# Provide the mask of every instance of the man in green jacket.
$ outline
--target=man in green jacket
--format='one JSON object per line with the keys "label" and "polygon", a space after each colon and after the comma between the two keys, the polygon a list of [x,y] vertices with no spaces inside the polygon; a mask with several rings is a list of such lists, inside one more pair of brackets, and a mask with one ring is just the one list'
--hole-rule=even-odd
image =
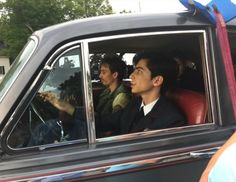
{"label": "man in green jacket", "polygon": [[101,116],[115,112],[123,108],[127,105],[130,100],[130,93],[126,86],[122,83],[123,78],[125,73],[126,65],[124,61],[122,61],[120,57],[116,55],[112,55],[114,56],[105,56],[100,65],[100,72],[99,77],[102,83],[106,88],[99,96],[98,105],[97,103],[96,110],[97,114]]}

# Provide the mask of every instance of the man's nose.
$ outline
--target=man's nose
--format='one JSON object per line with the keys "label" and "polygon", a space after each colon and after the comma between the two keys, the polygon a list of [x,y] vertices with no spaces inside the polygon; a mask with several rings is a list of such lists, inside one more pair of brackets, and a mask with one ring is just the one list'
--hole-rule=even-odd
{"label": "man's nose", "polygon": [[100,72],[99,77],[101,80],[102,75]]}
{"label": "man's nose", "polygon": [[132,72],[129,77],[131,79],[133,79],[134,76],[133,75],[134,72]]}

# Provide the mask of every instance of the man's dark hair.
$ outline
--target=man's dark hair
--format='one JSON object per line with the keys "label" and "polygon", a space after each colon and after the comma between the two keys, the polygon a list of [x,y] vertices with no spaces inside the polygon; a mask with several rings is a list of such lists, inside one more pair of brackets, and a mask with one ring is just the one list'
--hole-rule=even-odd
{"label": "man's dark hair", "polygon": [[121,81],[123,80],[121,79],[123,79],[126,72],[126,64],[119,56],[115,54],[116,55],[108,55],[104,56],[104,58],[102,60],[100,65],[108,65],[109,68],[112,73],[118,72],[116,73],[118,73],[118,80]]}
{"label": "man's dark hair", "polygon": [[83,106],[83,99],[81,96],[83,95],[82,88],[82,84],[81,73],[79,72],[77,72],[72,75],[66,80],[61,84],[60,85],[58,89],[61,91],[60,95],[60,99],[61,99],[70,103],[71,105],[76,106]]}
{"label": "man's dark hair", "polygon": [[164,80],[162,87],[164,87],[175,84],[177,77],[178,70],[178,66],[175,60],[171,57],[167,55],[154,53],[155,52],[147,52],[143,51],[143,52],[138,53],[134,56],[133,60],[133,64],[136,66],[141,59],[142,59],[146,60],[147,66],[151,73],[151,78],[153,78],[158,75],[163,76]]}

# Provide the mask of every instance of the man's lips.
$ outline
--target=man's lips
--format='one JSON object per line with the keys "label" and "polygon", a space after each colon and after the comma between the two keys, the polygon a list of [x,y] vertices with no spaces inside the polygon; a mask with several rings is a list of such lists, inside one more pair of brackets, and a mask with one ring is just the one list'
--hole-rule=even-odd
{"label": "man's lips", "polygon": [[133,83],[131,83],[130,86],[133,87],[136,85]]}

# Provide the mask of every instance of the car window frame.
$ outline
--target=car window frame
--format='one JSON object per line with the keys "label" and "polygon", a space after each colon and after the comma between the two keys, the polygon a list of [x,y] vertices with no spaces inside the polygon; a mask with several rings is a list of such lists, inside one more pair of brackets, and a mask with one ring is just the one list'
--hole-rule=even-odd
{"label": "car window frame", "polygon": [[[200,131],[207,130],[211,128],[214,128],[217,122],[221,115],[216,114],[218,109],[218,105],[214,99],[216,93],[211,89],[214,84],[212,79],[210,75],[212,72],[212,66],[215,66],[210,64],[210,55],[214,53],[210,51],[210,47],[208,38],[207,34],[209,30],[202,28],[201,29],[181,30],[182,29],[169,31],[168,30],[154,31],[150,31],[139,33],[122,34],[106,36],[101,37],[89,38],[81,41],[89,45],[91,43],[99,41],[103,41],[122,38],[133,37],[144,36],[174,34],[178,34],[187,33],[185,34],[197,33],[202,34],[202,38],[203,42],[199,42],[201,46],[201,51],[202,65],[203,72],[204,76],[205,92],[206,98],[208,102],[209,100],[208,107],[208,113],[210,113],[210,120],[212,120],[212,123],[201,124],[199,125],[186,126],[174,128],[149,131],[120,135],[108,137],[100,138],[96,138],[96,143],[108,143],[133,140],[137,139],[146,138],[157,136],[161,136],[170,134],[177,133],[183,133],[191,131]],[[204,60],[203,58],[204,55]]]}
{"label": "car window frame", "polygon": [[[45,70],[52,70],[57,60],[63,53],[59,54],[58,56],[58,52],[62,52],[60,50],[64,50],[64,49],[68,48],[67,50],[71,49],[75,49],[79,44],[79,46],[81,50],[81,61],[82,75],[83,91],[84,95],[83,95],[85,110],[86,118],[87,130],[88,134],[87,138],[88,140],[88,144],[93,143],[94,143],[95,130],[93,129],[91,130],[90,128],[95,128],[95,122],[94,114],[91,112],[87,112],[89,111],[93,111],[92,92],[89,91],[92,90],[92,85],[90,81],[90,71],[89,64],[85,63],[90,61],[87,59],[89,58],[88,51],[88,46],[86,42],[86,41],[77,40],[66,44],[57,49],[47,61],[44,67]],[[55,56],[57,57],[55,60]]]}
{"label": "car window frame", "polygon": [[[139,33],[122,34],[107,36],[77,40],[72,42],[67,43],[56,49],[46,62],[43,69],[40,71],[50,71],[53,67],[56,61],[64,51],[62,50],[67,50],[79,44],[81,49],[81,62],[83,73],[83,85],[88,85],[83,88],[84,92],[85,106],[87,123],[88,137],[88,145],[104,143],[110,143],[124,141],[140,139],[153,137],[160,136],[165,136],[168,138],[168,134],[179,133],[187,133],[191,131],[199,131],[208,130],[211,128],[215,127],[216,123],[215,122],[217,117],[213,112],[216,106],[214,99],[213,100],[215,94],[209,88],[209,82],[212,86],[214,84],[209,75],[211,65],[209,65],[209,46],[207,36],[207,30],[203,29],[196,29],[194,30],[156,31],[151,31]],[[207,59],[202,61],[205,62],[204,69],[205,76],[204,80],[208,80],[206,93],[207,98],[210,103],[209,106],[210,106],[209,111],[214,118],[212,118],[213,123],[208,123],[199,125],[187,126],[175,128],[155,130],[129,134],[113,136],[112,137],[96,138],[95,117],[92,92],[92,87],[89,57],[89,44],[93,42],[100,41],[115,39],[119,38],[134,37],[142,36],[174,34],[178,33],[197,33],[202,34],[204,42],[203,43],[205,59]],[[72,144],[76,144],[78,140],[76,140],[73,142],[69,141],[69,142],[54,144],[48,144],[40,146],[35,146],[31,149],[39,148],[41,150],[54,147],[60,147],[66,145]],[[29,148],[20,148],[22,149],[17,149],[17,151],[25,151]],[[41,75],[40,73],[34,82],[37,82]],[[15,150],[16,149],[11,149],[10,153],[11,152]],[[26,93],[25,97],[28,95]]]}
{"label": "car window frame", "polygon": [[[17,78],[24,68],[25,66],[28,62],[31,57],[34,53],[38,45],[39,41],[37,37],[33,36],[31,36],[28,40],[27,44],[26,44],[17,57],[16,56],[15,62],[17,62],[17,66],[14,71],[12,67],[10,69],[6,74],[3,80],[2,81],[1,88],[0,88],[2,93],[0,95],[0,103],[1,103],[9,89],[11,88]],[[8,76],[8,75],[13,74],[9,77],[9,80],[7,80]],[[29,47],[32,45],[29,45],[33,43],[33,47]],[[27,56],[28,57],[24,57],[25,53]],[[5,87],[3,87],[4,85],[2,84],[5,84]],[[12,73],[12,69],[14,72]],[[20,57],[24,56],[23,57],[23,58]],[[28,55],[27,53],[28,51]]]}
{"label": "car window frame", "polygon": [[[88,77],[84,76],[89,74],[84,74],[84,70],[86,67],[86,65],[83,60],[84,55],[81,41],[75,41],[64,45],[60,47],[55,51],[54,52],[46,62],[41,70],[40,70],[35,79],[33,79],[31,86],[24,95],[23,97],[17,106],[6,126],[3,132],[3,136],[1,140],[2,151],[11,154],[17,153],[21,153],[25,151],[39,150],[40,151],[50,148],[55,148],[67,145],[75,144],[80,143],[86,143],[87,145],[90,143],[89,140],[88,135],[86,139],[75,140],[71,141],[67,141],[54,144],[48,144],[36,146],[27,147],[19,148],[12,148],[12,147],[8,145],[8,139],[11,134],[13,131],[19,120],[19,119],[26,110],[28,105],[30,104],[35,96],[35,95],[42,85],[50,73],[54,66],[61,56],[72,50],[79,48],[81,56],[80,54],[81,60],[80,60],[82,75],[83,73],[82,85],[82,89],[84,94],[83,97],[85,109],[86,112],[87,113],[88,105],[85,98],[85,94],[84,90],[90,90],[88,89],[84,89],[84,85],[88,85]],[[87,125],[87,131],[90,131],[89,127]],[[87,114],[86,115],[86,119],[88,118]],[[89,123],[87,119],[86,126],[88,122]]]}

